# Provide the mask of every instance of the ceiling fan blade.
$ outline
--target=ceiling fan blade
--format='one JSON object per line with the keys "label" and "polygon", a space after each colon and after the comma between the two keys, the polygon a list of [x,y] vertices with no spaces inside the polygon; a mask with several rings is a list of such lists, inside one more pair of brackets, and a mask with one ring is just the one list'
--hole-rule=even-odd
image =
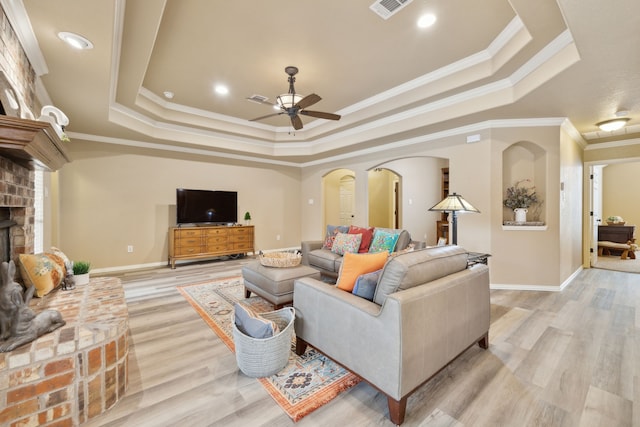
{"label": "ceiling fan blade", "polygon": [[341,116],[336,114],[324,112],[315,111],[301,110],[303,111],[299,111],[299,114],[305,115],[313,117],[331,120],[338,120],[342,117]]}
{"label": "ceiling fan blade", "polygon": [[252,119],[248,120],[250,121],[254,121],[261,120],[266,118],[273,117],[279,115],[284,114],[284,112],[277,112],[279,113],[274,113],[262,116]]}
{"label": "ceiling fan blade", "polygon": [[318,102],[322,99],[319,95],[315,94],[310,94],[299,101],[294,107],[299,107],[297,108],[303,109],[312,105]]}
{"label": "ceiling fan blade", "polygon": [[301,118],[297,115],[291,117],[291,121],[292,125],[295,130],[298,130],[303,128],[303,124]]}

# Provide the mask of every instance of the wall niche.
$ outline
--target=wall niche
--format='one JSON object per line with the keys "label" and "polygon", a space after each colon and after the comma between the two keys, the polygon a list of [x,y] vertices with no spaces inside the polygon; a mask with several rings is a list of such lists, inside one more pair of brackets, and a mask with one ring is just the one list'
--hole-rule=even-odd
{"label": "wall niche", "polygon": [[506,198],[507,189],[519,183],[519,187],[534,188],[539,202],[528,208],[526,223],[515,223],[514,210],[503,206],[503,224],[521,226],[541,226],[545,224],[546,212],[545,204],[547,181],[547,153],[543,148],[534,143],[527,141],[521,141],[511,145],[503,151],[502,160],[502,201]]}

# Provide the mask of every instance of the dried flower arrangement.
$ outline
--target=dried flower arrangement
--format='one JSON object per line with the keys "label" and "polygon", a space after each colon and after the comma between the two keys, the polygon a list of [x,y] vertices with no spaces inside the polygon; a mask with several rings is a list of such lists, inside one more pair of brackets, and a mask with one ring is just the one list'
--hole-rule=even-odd
{"label": "dried flower arrangement", "polygon": [[511,209],[524,208],[528,208],[532,205],[539,202],[534,186],[526,187],[520,185],[524,183],[531,182],[528,178],[517,182],[514,186],[507,188],[506,193],[506,197],[503,205]]}

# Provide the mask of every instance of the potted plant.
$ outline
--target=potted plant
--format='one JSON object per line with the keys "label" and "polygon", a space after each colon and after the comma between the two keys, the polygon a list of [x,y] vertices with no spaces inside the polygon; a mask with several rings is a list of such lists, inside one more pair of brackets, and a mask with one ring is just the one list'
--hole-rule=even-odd
{"label": "potted plant", "polygon": [[525,182],[531,182],[527,179],[516,182],[514,186],[507,188],[506,193],[506,197],[504,201],[504,206],[513,210],[515,215],[515,222],[526,222],[526,214],[530,206],[538,202],[538,198],[535,190],[535,186],[525,187],[520,185]]}
{"label": "potted plant", "polygon": [[75,278],[75,285],[84,285],[89,283],[90,275],[89,273],[90,269],[90,262],[84,261],[77,261],[73,263],[73,271]]}
{"label": "potted plant", "polygon": [[246,211],[248,212],[245,212],[244,217],[245,225],[250,225],[251,217],[250,212]]}

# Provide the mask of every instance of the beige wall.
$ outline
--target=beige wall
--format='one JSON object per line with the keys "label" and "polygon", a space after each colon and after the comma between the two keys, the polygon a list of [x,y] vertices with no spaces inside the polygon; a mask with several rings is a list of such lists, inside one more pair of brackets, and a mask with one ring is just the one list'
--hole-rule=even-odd
{"label": "beige wall", "polygon": [[[356,180],[360,182],[373,167],[387,167],[402,176],[403,192],[403,225],[413,237],[422,240],[426,233],[428,241],[434,240],[437,214],[428,212],[428,208],[440,200],[440,167],[448,165],[450,169],[450,192],[461,194],[480,210],[480,214],[460,214],[458,221],[458,244],[471,251],[490,253],[491,279],[493,285],[518,288],[549,288],[556,289],[581,267],[582,217],[582,170],[581,161],[582,149],[557,127],[507,128],[484,132],[479,143],[466,144],[463,138],[453,137],[409,147],[395,149],[391,152],[362,155],[356,159],[336,161],[330,167],[321,165],[305,168],[302,172],[302,199],[320,197],[320,178],[331,168],[348,167],[356,173]],[[535,144],[546,152],[544,185],[546,230],[507,231],[503,229],[502,153],[508,146],[525,141]],[[322,218],[309,205],[302,206],[302,240],[319,239],[323,230]],[[565,181],[565,195],[561,206],[560,181]],[[435,181],[433,187],[425,185],[430,179]],[[441,160],[428,163],[427,158]],[[355,209],[367,209],[365,205]]]}
{"label": "beige wall", "polygon": [[[144,154],[138,150],[120,146],[73,140],[69,145],[72,161],[59,172],[60,233],[56,244],[74,260],[89,260],[96,269],[164,263],[168,256],[168,227],[175,225],[175,192],[178,187],[188,188],[238,191],[238,213],[240,222],[245,211],[251,211],[257,250],[299,246],[300,214],[300,174],[298,168],[263,168],[257,165],[209,163],[195,158]],[[134,253],[127,253],[127,245],[134,245]]]}
{"label": "beige wall", "polygon": [[[458,222],[458,244],[471,251],[490,253],[491,284],[518,287],[558,287],[580,266],[581,213],[581,149],[557,127],[534,127],[530,128],[509,128],[483,132],[480,143],[470,144],[456,136],[409,147],[403,147],[301,168],[285,168],[235,162],[208,162],[193,156],[149,152],[114,145],[77,141],[70,142],[72,161],[59,172],[59,236],[55,242],[76,259],[89,259],[98,268],[114,268],[164,263],[168,254],[167,228],[175,223],[175,187],[235,190],[239,192],[239,214],[250,210],[256,230],[257,249],[266,250],[299,246],[301,240],[321,239],[325,225],[323,176],[337,169],[352,171],[356,180],[355,209],[356,225],[369,225],[361,218],[368,218],[368,173],[375,167],[387,168],[400,176],[402,188],[401,201],[402,223],[415,239],[435,244],[435,223],[440,215],[427,210],[441,199],[440,168],[448,166],[450,170],[450,191],[460,193],[480,210],[480,214],[460,214]],[[536,144],[547,153],[547,174],[544,188],[547,229],[543,231],[504,231],[502,225],[502,152],[506,148],[523,140]],[[126,252],[127,245],[135,246],[132,255]],[[564,182],[564,196],[560,190],[560,182]]]}
{"label": "beige wall", "polygon": [[629,225],[640,225],[640,197],[636,197],[640,192],[640,162],[630,162],[628,163],[612,163],[603,168],[603,225],[607,217],[613,215],[621,216]]}
{"label": "beige wall", "polygon": [[583,150],[576,141],[571,138],[566,132],[562,131],[560,135],[560,181],[554,184],[560,189],[559,195],[560,217],[560,235],[559,239],[560,257],[559,261],[560,269],[560,278],[568,278],[583,264],[583,240],[582,236],[583,224],[583,213],[586,209],[582,199],[584,170],[583,161]]}

